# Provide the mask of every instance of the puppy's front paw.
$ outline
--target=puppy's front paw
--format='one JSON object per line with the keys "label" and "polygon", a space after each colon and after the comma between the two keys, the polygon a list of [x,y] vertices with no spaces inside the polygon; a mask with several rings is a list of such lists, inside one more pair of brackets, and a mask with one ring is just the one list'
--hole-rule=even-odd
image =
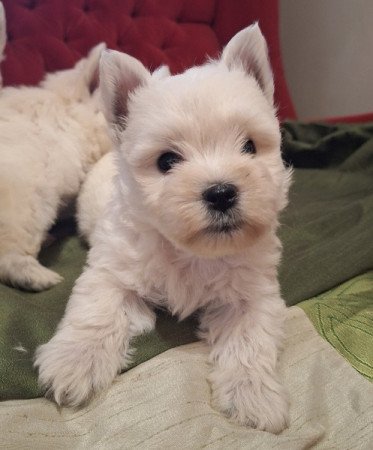
{"label": "puppy's front paw", "polygon": [[67,337],[60,339],[57,334],[52,340],[37,349],[34,365],[39,368],[39,384],[45,392],[47,396],[53,398],[58,405],[71,406],[80,406],[86,404],[94,394],[109,387],[118,371],[118,367],[110,354],[103,349],[83,339],[80,342]]}
{"label": "puppy's front paw", "polygon": [[283,387],[273,376],[263,373],[261,375],[249,373],[247,369],[241,369],[234,371],[225,370],[220,371],[216,369],[210,376],[210,380],[212,385],[213,402],[217,408],[230,418],[239,424],[266,431],[273,433],[279,433],[287,427],[289,422],[289,404],[286,393]]}

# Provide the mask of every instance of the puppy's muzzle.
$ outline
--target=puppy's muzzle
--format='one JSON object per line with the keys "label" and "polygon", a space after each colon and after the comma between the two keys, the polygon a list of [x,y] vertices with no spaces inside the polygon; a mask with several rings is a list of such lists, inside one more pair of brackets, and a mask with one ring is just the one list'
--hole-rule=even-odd
{"label": "puppy's muzzle", "polygon": [[235,185],[228,183],[218,183],[209,187],[202,193],[202,197],[208,212],[210,225],[206,229],[207,233],[222,234],[231,233],[240,228],[242,224],[237,206],[239,194],[237,187]]}
{"label": "puppy's muzzle", "polygon": [[224,213],[235,206],[237,202],[238,196],[238,190],[236,186],[232,184],[228,183],[222,183],[218,184],[215,184],[206,189],[202,194],[202,197],[206,205],[210,211],[216,211]]}

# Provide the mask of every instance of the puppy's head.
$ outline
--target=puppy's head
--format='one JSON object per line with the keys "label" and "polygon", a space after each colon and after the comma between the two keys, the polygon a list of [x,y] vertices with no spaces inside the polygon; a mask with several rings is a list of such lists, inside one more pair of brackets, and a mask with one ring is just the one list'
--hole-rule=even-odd
{"label": "puppy's head", "polygon": [[228,43],[219,60],[188,70],[181,75],[169,76],[151,75],[139,61],[127,55],[116,52],[105,52],[102,57],[100,78],[105,114],[116,140],[122,176],[133,200],[133,206],[140,215],[176,246],[200,256],[216,257],[240,252],[264,234],[277,226],[277,214],[286,204],[289,176],[282,163],[280,152],[280,131],[273,104],[273,81],[265,40],[256,24],[240,32]]}

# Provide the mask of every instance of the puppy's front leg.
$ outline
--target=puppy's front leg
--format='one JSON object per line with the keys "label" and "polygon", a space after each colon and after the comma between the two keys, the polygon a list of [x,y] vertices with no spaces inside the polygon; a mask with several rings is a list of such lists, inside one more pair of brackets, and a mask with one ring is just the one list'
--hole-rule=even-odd
{"label": "puppy's front leg", "polygon": [[155,316],[145,303],[132,292],[124,289],[117,279],[104,268],[88,267],[78,280],[69,301],[65,315],[52,339],[37,349],[35,364],[39,369],[39,383],[58,404],[77,406],[85,403],[95,393],[108,387],[116,375],[128,362],[128,351],[130,338],[154,327]]}
{"label": "puppy's front leg", "polygon": [[275,433],[282,431],[288,424],[288,402],[286,393],[279,380],[276,370],[278,351],[283,339],[283,324],[285,308],[282,298],[260,298],[254,302],[244,301],[228,304],[210,305],[205,312],[201,321],[202,334],[212,347],[211,352],[211,358],[214,365],[210,378],[212,389],[213,402],[217,408],[239,423]]}

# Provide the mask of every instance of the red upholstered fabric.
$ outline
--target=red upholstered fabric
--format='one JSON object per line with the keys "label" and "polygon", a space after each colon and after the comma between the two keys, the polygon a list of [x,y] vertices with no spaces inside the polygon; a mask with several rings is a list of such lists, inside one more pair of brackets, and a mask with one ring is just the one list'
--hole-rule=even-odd
{"label": "red upholstered fabric", "polygon": [[276,101],[279,106],[279,114],[281,118],[293,118],[295,114],[286,86],[281,63],[278,38],[278,13],[277,0],[89,0],[3,0],[7,21],[8,43],[5,50],[6,58],[1,68],[5,85],[36,84],[42,79],[45,73],[70,67],[93,46],[104,40],[108,47],[126,52],[139,59],[152,70],[162,64],[167,64],[174,74],[190,66],[201,63],[209,56],[217,56],[221,49],[236,32],[258,19],[269,44],[270,55],[274,70],[276,85]]}
{"label": "red upholstered fabric", "polygon": [[[360,114],[351,116],[343,116],[335,117],[324,119],[321,120],[330,123],[336,123],[334,124],[343,123],[360,123],[373,122],[373,113],[362,113],[364,114]],[[313,119],[312,121],[313,123],[317,120]],[[320,119],[317,121],[321,121]]]}

